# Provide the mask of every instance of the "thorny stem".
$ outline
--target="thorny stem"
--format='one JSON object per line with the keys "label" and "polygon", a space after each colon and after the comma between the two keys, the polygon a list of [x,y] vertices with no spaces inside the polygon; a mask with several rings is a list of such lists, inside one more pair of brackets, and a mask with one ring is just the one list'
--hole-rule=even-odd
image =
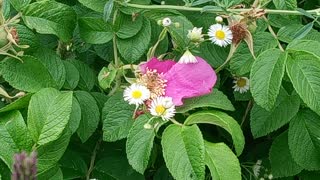
{"label": "thorny stem", "polygon": [[278,37],[271,26],[270,25],[268,20],[264,15],[263,17],[265,21],[266,21],[268,25],[268,29],[269,31],[276,40],[277,40],[279,49],[284,52],[284,49],[278,39]]}
{"label": "thorny stem", "polygon": [[[193,7],[180,6],[170,5],[145,5],[126,3],[118,2],[120,5],[125,6],[137,8],[142,9],[168,9],[177,10],[188,11],[203,12],[203,10],[203,8]],[[280,10],[268,9],[264,9],[265,13],[270,14],[277,14],[296,15],[303,15],[301,12],[293,10]],[[235,13],[247,12],[253,10],[248,8],[246,9],[227,9],[228,12]],[[204,12],[209,13],[224,13],[225,11],[221,9],[209,9],[205,11]],[[315,15],[320,12],[320,8],[312,10],[310,10],[306,11],[309,13]]]}
{"label": "thorny stem", "polygon": [[90,177],[91,173],[93,170],[95,164],[96,154],[97,156],[97,151],[99,150],[101,142],[102,142],[102,136],[97,142],[94,149],[91,157],[90,166],[87,172],[86,179],[86,180],[90,180]]}
{"label": "thorny stem", "polygon": [[247,118],[248,115],[252,107],[252,101],[251,99],[248,103],[246,110],[241,122],[240,126],[241,128]]}

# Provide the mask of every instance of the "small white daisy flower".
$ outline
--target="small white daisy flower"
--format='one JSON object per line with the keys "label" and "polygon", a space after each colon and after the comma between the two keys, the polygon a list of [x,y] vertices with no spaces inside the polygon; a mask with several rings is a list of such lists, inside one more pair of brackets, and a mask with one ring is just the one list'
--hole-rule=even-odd
{"label": "small white daisy flower", "polygon": [[186,51],[179,60],[179,62],[177,63],[183,64],[196,63],[198,62],[195,56],[188,50],[186,50]]}
{"label": "small white daisy flower", "polygon": [[211,38],[209,38],[212,42],[213,43],[222,47],[228,46],[227,45],[232,43],[232,40],[233,36],[231,30],[226,26],[219,24],[213,24],[215,25],[211,25],[209,29],[208,36]]}
{"label": "small white daisy flower", "polygon": [[131,86],[127,87],[124,91],[124,100],[129,102],[129,104],[133,104],[138,105],[143,104],[144,101],[150,98],[150,91],[145,86],[138,84],[132,84]]}
{"label": "small white daisy flower", "polygon": [[170,26],[172,23],[171,19],[167,17],[166,19],[165,17],[162,21],[162,25],[165,27]]}
{"label": "small white daisy flower", "polygon": [[246,77],[241,77],[237,78],[232,82],[236,84],[233,86],[234,90],[235,91],[239,91],[240,93],[244,93],[248,91],[249,90],[250,82],[248,78]]}
{"label": "small white daisy flower", "polygon": [[166,97],[160,96],[162,97],[158,97],[151,102],[150,111],[151,115],[158,117],[161,117],[164,121],[171,119],[175,114],[175,107],[173,103],[173,101],[171,97]]}
{"label": "small white daisy flower", "polygon": [[193,42],[200,42],[204,41],[203,35],[204,36],[202,33],[202,27],[200,28],[195,27],[191,30],[188,30],[188,32],[187,37]]}
{"label": "small white daisy flower", "polygon": [[223,22],[223,18],[221,16],[217,16],[215,19],[216,22],[218,23],[222,23]]}

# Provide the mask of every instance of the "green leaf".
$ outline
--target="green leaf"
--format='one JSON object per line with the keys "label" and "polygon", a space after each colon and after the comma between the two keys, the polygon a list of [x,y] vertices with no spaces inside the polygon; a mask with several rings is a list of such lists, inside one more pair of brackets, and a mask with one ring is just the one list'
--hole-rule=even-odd
{"label": "green leaf", "polygon": [[47,88],[41,90],[33,95],[30,101],[28,109],[28,118],[27,125],[28,123],[28,128],[34,141],[38,142],[41,131],[45,123],[45,119],[47,119],[47,112],[50,107],[52,103],[60,93],[58,90],[51,88]]}
{"label": "green leaf", "polygon": [[76,60],[71,60],[73,61],[70,61],[77,69],[80,74],[80,79],[78,85],[79,88],[83,90],[90,91],[94,86],[96,81],[96,77],[94,71],[86,64],[80,61]]}
{"label": "green leaf", "polygon": [[54,166],[54,167],[47,170],[43,172],[37,174],[37,178],[40,180],[63,180],[63,175],[61,170],[59,166]]}
{"label": "green leaf", "polygon": [[206,60],[209,64],[216,68],[223,64],[226,59],[228,55],[227,48],[221,47],[220,47],[210,42],[205,42],[200,44],[199,52],[195,52],[194,54],[199,56]]}
{"label": "green leaf", "polygon": [[301,8],[296,8],[296,10],[303,14],[303,15],[312,19],[314,19],[314,16],[313,18],[312,14]]}
{"label": "green leaf", "polygon": [[56,87],[58,87],[58,89],[62,88],[66,78],[66,70],[60,57],[53,51],[48,49],[42,48],[33,54],[36,58],[40,60],[40,61],[48,70],[50,74],[55,81],[56,83]]}
{"label": "green leaf", "polygon": [[112,26],[104,21],[102,18],[88,17],[81,17],[83,18],[79,18],[78,22],[79,26],[80,36],[84,41],[84,42],[92,44],[103,44],[109,42],[113,37],[113,33]]}
{"label": "green leaf", "polygon": [[272,173],[275,178],[293,176],[301,172],[302,168],[295,162],[290,153],[289,147],[288,144],[288,131],[286,131],[279,136],[274,140],[270,149],[269,155],[272,171]]}
{"label": "green leaf", "polygon": [[19,11],[29,4],[32,0],[9,0],[12,6],[18,11]]}
{"label": "green leaf", "polygon": [[313,171],[314,170],[320,170],[320,150],[319,152],[320,144],[320,130],[319,132],[320,127],[319,116],[313,112],[309,110],[301,110],[290,123],[289,130],[288,139],[290,151],[292,156],[296,163],[300,165],[304,169]]}
{"label": "green leaf", "polygon": [[117,46],[119,51],[121,55],[127,63],[128,62],[133,63],[139,60],[139,59],[146,51],[148,49],[149,43],[151,39],[151,26],[149,20],[148,20],[144,18],[143,21],[143,28],[138,33],[138,34],[130,38],[124,39],[117,38]]}
{"label": "green leaf", "polygon": [[2,117],[2,121],[6,122],[5,126],[7,130],[18,149],[23,150],[31,150],[32,146],[33,146],[33,142],[26,125],[24,120],[20,112],[18,111],[11,111],[10,113],[6,114]]}
{"label": "green leaf", "polygon": [[39,39],[34,33],[34,32],[25,26],[20,24],[16,24],[12,25],[16,28],[19,38],[19,45],[27,45],[30,47],[26,49],[23,49],[24,52],[32,52],[38,49],[40,45],[40,43]]}
{"label": "green leaf", "polygon": [[103,14],[104,12],[103,16],[103,20],[106,22],[108,22],[110,18],[114,5],[114,0],[110,0],[105,4]]}
{"label": "green leaf", "polygon": [[32,94],[28,94],[24,96],[11,103],[4,107],[0,109],[0,113],[7,112],[9,111],[22,109],[27,107],[31,98]]}
{"label": "green leaf", "polygon": [[[295,37],[294,35],[302,28],[303,28],[303,25],[299,24],[289,24],[289,26],[287,21],[286,24],[286,25],[281,27],[278,32],[277,35],[277,36],[279,40],[284,42],[289,43],[293,41]],[[311,29],[309,33],[301,39],[309,40],[313,40],[318,41],[320,42],[320,33],[313,29]]]}
{"label": "green leaf", "polygon": [[299,96],[295,94],[290,96],[282,89],[278,97],[274,107],[269,111],[268,111],[261,107],[256,104],[255,103],[251,111],[250,121],[251,131],[254,137],[256,138],[267,135],[268,134],[278,129],[289,122],[296,114],[298,112],[300,104],[300,100]]}
{"label": "green leaf", "polygon": [[111,142],[126,138],[133,123],[133,115],[135,107],[133,105],[129,105],[123,98],[123,92],[119,92],[109,98],[107,102],[106,102],[102,111],[103,127],[103,140]]}
{"label": "green leaf", "polygon": [[[23,90],[29,92],[36,92],[43,88],[50,87],[56,87],[56,83],[51,75],[44,65],[37,59],[30,56],[24,56],[20,58],[23,60],[23,63],[13,58],[8,58],[0,62],[0,73],[7,82],[12,86],[18,89]],[[35,73],[35,69],[37,70]]]}
{"label": "green leaf", "polygon": [[242,153],[244,147],[245,141],[241,128],[237,122],[237,121],[227,114],[223,112],[211,110],[212,111],[204,111],[195,113],[189,116],[183,124],[188,125],[202,123],[216,125],[223,128],[224,129],[228,132],[229,132],[233,140],[233,143],[235,147],[235,150],[238,156]]}
{"label": "green leaf", "polygon": [[173,124],[168,126],[163,133],[161,142],[163,150],[163,154],[166,165],[174,178],[179,180],[186,179],[204,179],[205,171],[205,166],[204,162],[205,158],[205,152],[204,141],[200,130],[197,125],[187,126],[180,126]]}
{"label": "green leaf", "polygon": [[122,39],[130,38],[138,34],[139,32],[142,28],[143,24],[145,25],[143,16],[138,16],[133,19],[132,15],[127,15],[123,13],[120,13],[117,17],[115,24],[116,30],[117,30],[116,33],[117,37],[121,38]]}
{"label": "green leaf", "polygon": [[226,95],[225,95],[220,91],[216,89],[213,89],[212,93],[211,93],[207,95],[197,97],[186,99],[185,98],[183,106],[181,106],[177,107],[176,112],[179,113],[184,113],[188,111],[196,108],[205,107],[209,107],[221,109],[230,111],[234,111],[235,110],[232,104]]}
{"label": "green leaf", "polygon": [[131,166],[129,165],[127,160],[126,157],[118,154],[113,154],[112,156],[108,156],[99,160],[96,164],[93,171],[93,177],[100,179],[105,179],[130,180],[145,180],[144,176],[140,174],[133,170]]}
{"label": "green leaf", "polygon": [[[1,116],[0,125],[0,161],[2,160],[7,166],[10,170],[12,170],[14,159],[12,158],[17,151],[18,153],[18,149],[15,144],[15,143],[10,134],[7,130],[6,124],[10,121],[12,120],[12,118],[21,118],[19,117],[18,117],[14,114],[10,113],[3,116]],[[17,120],[15,119],[13,119],[13,120]]]}
{"label": "green leaf", "polygon": [[63,61],[63,64],[65,68],[66,72],[66,79],[63,87],[67,89],[75,89],[77,86],[79,82],[80,78],[80,74],[77,68],[71,63],[67,61]]}
{"label": "green leaf", "polygon": [[286,67],[288,75],[295,89],[305,103],[314,111],[320,115],[320,84],[319,80],[320,74],[320,57],[315,56],[309,53],[301,51],[296,52],[292,53],[288,56]]}
{"label": "green leaf", "polygon": [[118,70],[113,67],[108,68],[104,67],[103,67],[100,72],[98,76],[98,80],[99,84],[102,89],[106,89],[111,88],[111,85],[114,80],[115,80]]}
{"label": "green leaf", "polygon": [[148,164],[150,157],[154,139],[155,135],[155,133],[153,129],[145,129],[144,126],[148,121],[149,117],[145,115],[143,115],[138,118],[137,118],[134,123],[128,135],[126,145],[126,152],[129,163],[136,171],[142,174],[144,174],[144,172],[148,166]]}
{"label": "green leaf", "polygon": [[86,163],[79,153],[67,149],[63,156],[60,160],[59,162],[61,166],[60,166],[63,173],[64,180],[65,179],[72,179],[83,178],[85,177],[88,170],[87,164]]}
{"label": "green leaf", "polygon": [[57,165],[57,163],[59,160],[63,155],[69,143],[71,135],[68,131],[64,131],[60,137],[56,140],[45,145],[41,146],[40,145],[37,149],[38,156],[37,157],[38,164],[37,165],[38,169],[38,173],[40,174],[45,171],[50,169]]}
{"label": "green leaf", "polygon": [[205,161],[206,167],[207,165],[210,170],[212,179],[223,180],[231,179],[234,180],[241,180],[241,170],[239,161],[232,151],[228,146],[223,143],[212,143],[205,141]]}
{"label": "green leaf", "polygon": [[72,102],[72,108],[69,121],[68,125],[69,129],[72,134],[76,132],[79,127],[81,119],[81,109],[80,105],[78,101],[75,97],[73,97]]}
{"label": "green leaf", "polygon": [[100,119],[100,113],[99,108],[96,101],[92,96],[92,95],[85,91],[77,91],[74,93],[80,105],[81,109],[81,119],[79,127],[77,131],[77,133],[81,140],[83,142],[87,141],[90,137],[95,131],[98,126]]}
{"label": "green leaf", "polygon": [[320,57],[320,52],[318,48],[319,46],[320,48],[320,43],[319,41],[307,40],[295,40],[288,44],[286,50],[290,52],[293,51],[305,51],[309,53],[311,53],[319,57]]}
{"label": "green leaf", "polygon": [[300,29],[294,34],[294,39],[300,39],[304,37],[312,30],[314,24],[315,23],[312,22],[308,23],[308,24],[304,26]]}
{"label": "green leaf", "polygon": [[43,0],[31,4],[27,6],[23,9],[23,19],[26,25],[31,29],[36,29],[37,32],[41,34],[53,34],[58,36],[61,40],[66,41],[70,40],[72,37],[74,29],[76,25],[76,14],[71,7],[64,4],[59,3],[55,1],[47,0]]}
{"label": "green leaf", "polygon": [[104,12],[104,8],[105,4],[109,1],[107,0],[78,0],[80,3],[89,8],[95,11],[103,13],[101,12]]}
{"label": "green leaf", "polygon": [[72,92],[61,93],[54,89],[44,89],[41,90],[33,96],[32,96],[28,110],[28,123],[29,129],[33,138],[37,144],[41,145],[46,144],[59,138],[67,125],[68,124],[72,108]]}
{"label": "green leaf", "polygon": [[[237,49],[230,61],[230,68],[232,72],[239,76],[244,75],[250,72],[252,64],[253,64],[254,60],[246,43],[242,42]],[[268,49],[275,48],[278,44],[276,39],[269,33],[263,32],[258,32],[255,34],[253,34],[254,43],[254,52],[256,57],[260,55],[260,54]]]}
{"label": "green leaf", "polygon": [[279,9],[291,10],[295,10],[297,7],[297,0],[284,0],[286,1],[280,0],[273,0],[273,2],[276,8]]}
{"label": "green leaf", "polygon": [[278,49],[269,49],[260,54],[257,58],[253,64],[251,71],[250,78],[250,83],[251,87],[250,88],[252,95],[254,98],[256,103],[267,110],[271,110],[274,105],[281,86],[282,79],[284,75],[285,69],[285,65],[287,54],[282,52]]}

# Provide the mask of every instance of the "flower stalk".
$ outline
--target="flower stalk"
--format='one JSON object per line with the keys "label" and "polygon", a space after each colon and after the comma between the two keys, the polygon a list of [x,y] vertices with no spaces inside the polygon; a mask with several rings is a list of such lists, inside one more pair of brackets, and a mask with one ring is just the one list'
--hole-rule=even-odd
{"label": "flower stalk", "polygon": [[[142,9],[166,9],[188,11],[199,12],[203,12],[203,8],[193,7],[182,6],[168,5],[146,5],[134,4],[128,3],[118,2],[120,5],[130,7]],[[305,15],[300,12],[295,10],[280,10],[268,9],[264,9],[265,13],[268,14],[274,14],[293,15],[300,15],[302,16]],[[237,13],[248,12],[252,10],[251,8],[248,8],[244,9],[227,9],[227,11],[233,13]],[[224,13],[226,12],[222,9],[209,9],[204,12],[206,13]],[[318,15],[316,14],[320,12],[320,8],[316,8],[318,9],[308,10],[307,12],[313,15]]]}

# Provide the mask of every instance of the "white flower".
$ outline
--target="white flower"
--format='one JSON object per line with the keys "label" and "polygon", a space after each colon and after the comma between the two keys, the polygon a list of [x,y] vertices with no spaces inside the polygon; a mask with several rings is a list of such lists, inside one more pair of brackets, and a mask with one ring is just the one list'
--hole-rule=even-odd
{"label": "white flower", "polygon": [[248,78],[246,77],[240,77],[238,78],[237,78],[232,82],[236,84],[233,86],[234,90],[235,91],[239,91],[240,93],[244,93],[248,91],[249,89],[249,87],[250,83]]}
{"label": "white flower", "polygon": [[200,28],[195,27],[191,30],[188,30],[188,32],[187,37],[193,42],[200,42],[204,41],[203,35],[204,36],[202,33],[202,27]]}
{"label": "white flower", "polygon": [[218,23],[222,23],[223,22],[223,18],[221,16],[217,16],[215,19],[216,22]]}
{"label": "white flower", "polygon": [[165,27],[170,26],[172,23],[171,19],[167,17],[166,19],[165,17],[162,21],[162,25]]}
{"label": "white flower", "polygon": [[177,63],[186,64],[192,63],[196,63],[198,62],[195,56],[193,56],[193,54],[188,50],[186,50],[186,51],[179,60],[179,62]]}
{"label": "white flower", "polygon": [[173,101],[171,97],[166,97],[160,96],[162,97],[158,97],[151,102],[150,111],[151,115],[158,117],[161,117],[164,121],[171,119],[175,114],[175,107],[173,103]]}
{"label": "white flower", "polygon": [[226,26],[219,24],[213,24],[215,25],[211,25],[209,29],[208,36],[211,38],[209,38],[212,42],[213,43],[222,47],[224,47],[228,45],[229,44],[231,44],[233,36],[231,30]]}
{"label": "white flower", "polygon": [[133,104],[138,105],[143,104],[144,101],[150,98],[150,91],[145,86],[138,84],[132,84],[131,86],[127,87],[124,91],[124,100],[129,102],[129,104]]}

